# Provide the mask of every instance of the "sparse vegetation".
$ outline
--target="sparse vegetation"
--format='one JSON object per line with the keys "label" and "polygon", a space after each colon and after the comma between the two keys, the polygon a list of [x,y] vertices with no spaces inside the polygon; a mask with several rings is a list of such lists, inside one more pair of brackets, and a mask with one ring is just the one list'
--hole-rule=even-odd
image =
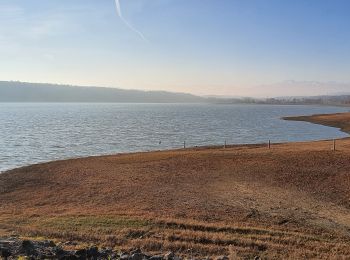
{"label": "sparse vegetation", "polygon": [[338,128],[345,132],[350,133],[350,113],[337,113],[335,114],[324,114],[308,116],[305,116],[287,117],[283,119],[287,120],[302,121],[311,122],[317,124],[319,124]]}

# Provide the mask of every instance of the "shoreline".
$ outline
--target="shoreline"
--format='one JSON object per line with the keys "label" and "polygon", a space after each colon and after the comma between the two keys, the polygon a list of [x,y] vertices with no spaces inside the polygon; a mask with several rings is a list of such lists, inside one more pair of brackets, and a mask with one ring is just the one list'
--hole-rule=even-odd
{"label": "shoreline", "polygon": [[345,133],[350,135],[350,115],[349,111],[344,113],[324,114],[318,114],[307,116],[297,116],[285,117],[281,118],[284,120],[291,121],[302,121],[326,126],[331,127],[337,128],[341,131]]}
{"label": "shoreline", "polygon": [[[281,142],[271,143],[272,145],[281,144],[301,143],[305,143],[323,141],[340,140],[345,139],[350,137],[350,118],[350,113],[346,112],[345,113],[323,114],[317,114],[306,116],[294,116],[282,117],[281,120],[292,121],[299,121],[311,123],[336,128],[345,133],[349,135],[349,136],[332,139],[326,139],[305,141],[301,141]],[[159,150],[143,151],[128,152],[124,152],[112,154],[99,155],[95,155],[80,157],[75,157],[63,159],[46,161],[42,162],[35,163],[0,171],[0,175],[1,174],[14,170],[29,167],[33,165],[47,164],[53,162],[60,162],[83,159],[84,158],[95,158],[113,156],[127,155],[147,153],[168,152],[182,151],[185,150],[191,151],[211,149],[219,149],[224,147],[224,145],[206,145],[204,146],[197,146],[185,148],[179,148]],[[268,145],[268,142],[264,143],[258,143],[236,144],[227,144],[226,148],[253,147],[263,147]]]}
{"label": "shoreline", "polygon": [[[260,148],[268,148],[268,142],[264,143],[232,144],[227,144],[225,149],[223,145],[217,145],[199,146],[183,148],[173,149],[156,150],[146,151],[124,152],[112,154],[99,155],[95,155],[80,157],[65,158],[56,160],[52,160],[40,162],[35,163],[0,171],[0,175],[16,170],[23,170],[29,167],[34,166],[47,165],[53,163],[62,163],[85,159],[95,159],[112,157],[121,156],[151,154],[173,152],[197,152],[209,150],[223,150],[227,149]],[[276,145],[301,144],[305,144],[321,142],[330,142],[334,140],[343,140],[350,139],[350,136],[345,137],[341,137],[333,139],[327,139],[304,141],[278,142],[270,142],[271,147]],[[297,121],[296,119],[292,121]]]}
{"label": "shoreline", "polygon": [[[350,170],[350,137],[337,140],[337,149],[333,152],[331,140],[272,144],[270,150],[266,144],[240,145],[190,148],[185,149],[88,157],[49,162],[15,169],[0,174],[0,237],[9,237],[14,234],[24,239],[52,239],[56,243],[73,240],[75,246],[64,250],[82,250],[88,245],[96,245],[101,248],[108,247],[118,251],[127,252],[133,248],[140,248],[149,255],[162,255],[169,250],[186,259],[192,251],[196,260],[208,256],[214,258],[219,255],[227,256],[233,253],[244,259],[258,256],[262,258],[313,258],[320,259],[339,258],[350,255],[350,195],[348,174]],[[339,120],[339,115],[326,115],[333,120]],[[345,124],[348,118],[343,116]]]}

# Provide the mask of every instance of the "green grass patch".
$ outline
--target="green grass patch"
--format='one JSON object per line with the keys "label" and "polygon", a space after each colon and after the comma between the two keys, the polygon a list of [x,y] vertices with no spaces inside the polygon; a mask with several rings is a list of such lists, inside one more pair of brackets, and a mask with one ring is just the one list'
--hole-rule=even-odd
{"label": "green grass patch", "polygon": [[152,224],[149,221],[124,217],[114,216],[65,216],[63,217],[56,217],[41,219],[36,221],[39,225],[45,228],[50,228],[58,230],[70,230],[99,229],[114,230],[118,229],[131,228],[143,228],[148,227]]}

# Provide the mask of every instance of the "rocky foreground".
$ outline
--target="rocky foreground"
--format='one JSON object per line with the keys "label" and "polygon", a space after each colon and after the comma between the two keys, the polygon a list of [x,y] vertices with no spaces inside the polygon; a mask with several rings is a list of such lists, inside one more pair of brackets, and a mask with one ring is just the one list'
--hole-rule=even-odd
{"label": "rocky foreground", "polygon": [[43,241],[23,240],[15,238],[10,238],[6,239],[0,239],[0,256],[6,259],[16,259],[19,257],[27,257],[33,259],[122,259],[139,260],[146,259],[159,260],[167,258],[175,258],[169,254],[165,256],[149,256],[141,252],[141,250],[136,250],[126,253],[122,253],[116,252],[111,249],[105,248],[100,249],[94,246],[75,250],[65,250],[65,246],[74,246],[74,242],[69,242],[56,244],[52,241],[48,240]]}
{"label": "rocky foreground", "polygon": [[[132,250],[128,252],[117,252],[109,248],[99,248],[94,246],[75,250],[65,250],[65,246],[75,246],[74,242],[57,243],[57,244],[50,240],[39,241],[27,240],[22,240],[15,237],[0,239],[0,259],[18,259],[22,257],[30,259],[59,259],[63,260],[67,259],[108,259],[131,260],[182,260],[183,258],[176,256],[173,252],[169,252],[163,255],[149,255],[144,253],[139,249]],[[227,256],[217,257],[216,260],[229,260]],[[190,255],[187,259],[193,259]]]}

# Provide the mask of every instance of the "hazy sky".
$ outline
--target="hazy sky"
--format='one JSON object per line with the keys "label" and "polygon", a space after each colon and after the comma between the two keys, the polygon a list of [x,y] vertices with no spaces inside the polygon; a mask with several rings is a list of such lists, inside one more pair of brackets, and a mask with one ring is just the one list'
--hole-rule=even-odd
{"label": "hazy sky", "polygon": [[[135,30],[131,29],[118,15],[114,0],[0,0],[0,80],[12,80],[120,87],[152,90],[157,89],[188,92],[198,94],[253,95],[258,88],[261,93],[269,94],[281,82],[288,80],[350,83],[350,0],[120,0],[121,10],[124,18]],[[298,92],[309,91],[299,85]],[[317,92],[318,88],[314,83],[312,92]],[[344,91],[344,85],[340,88],[333,91]],[[280,88],[290,88],[290,81],[286,86]],[[271,83],[274,88],[268,88]]]}

